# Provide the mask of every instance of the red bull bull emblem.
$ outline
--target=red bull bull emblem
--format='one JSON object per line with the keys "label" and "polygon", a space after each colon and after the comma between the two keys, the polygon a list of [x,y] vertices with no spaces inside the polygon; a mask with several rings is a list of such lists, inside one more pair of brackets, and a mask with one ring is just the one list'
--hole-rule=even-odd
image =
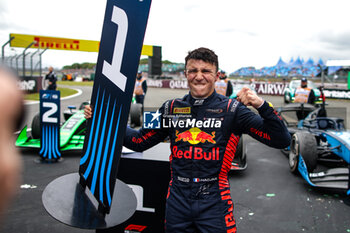
{"label": "red bull bull emblem", "polygon": [[214,144],[217,142],[214,140],[215,136],[215,131],[212,131],[211,135],[203,131],[196,127],[195,127],[181,133],[180,134],[178,130],[176,130],[176,137],[175,142],[181,141],[182,140],[184,142],[188,142],[191,144],[195,144],[209,142]]}

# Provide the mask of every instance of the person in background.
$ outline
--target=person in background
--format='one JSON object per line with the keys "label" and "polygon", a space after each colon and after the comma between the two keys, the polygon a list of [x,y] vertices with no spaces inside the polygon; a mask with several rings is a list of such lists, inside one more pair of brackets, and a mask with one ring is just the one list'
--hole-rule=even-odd
{"label": "person in background", "polygon": [[0,66],[0,109],[6,110],[0,113],[0,214],[4,213],[11,200],[19,187],[21,169],[22,165],[19,153],[15,147],[15,141],[14,134],[15,130],[18,125],[18,120],[23,109],[22,102],[22,95],[16,83],[17,77],[10,71],[7,68]]}
{"label": "person in background", "polygon": [[134,92],[136,100],[136,103],[138,103],[142,104],[142,113],[143,111],[144,104],[144,100],[147,90],[147,83],[145,78],[143,78],[142,73],[142,71],[138,71],[135,84]]}
{"label": "person in background", "polygon": [[[312,88],[309,88],[307,85],[307,78],[303,77],[301,80],[301,84],[300,87],[297,88],[295,92],[295,97],[294,102],[297,103],[302,103],[302,104],[306,103],[314,105],[315,103],[315,94]],[[305,118],[310,112],[303,109],[301,110],[296,112],[298,120],[305,119]]]}
{"label": "person in background", "polygon": [[219,74],[219,80],[215,82],[215,89],[217,93],[225,96],[230,97],[233,91],[232,83],[230,81],[227,77],[225,71],[221,70]]}
{"label": "person in background", "polygon": [[301,80],[301,83],[300,87],[297,88],[295,92],[295,98],[294,102],[298,103],[302,103],[315,104],[315,94],[312,88],[309,88],[307,85],[307,78],[303,77]]}
{"label": "person in background", "polygon": [[45,76],[45,80],[48,80],[48,88],[46,89],[51,90],[56,90],[57,88],[56,81],[57,83],[57,78],[55,72],[53,71],[53,67],[49,67],[49,73]]}

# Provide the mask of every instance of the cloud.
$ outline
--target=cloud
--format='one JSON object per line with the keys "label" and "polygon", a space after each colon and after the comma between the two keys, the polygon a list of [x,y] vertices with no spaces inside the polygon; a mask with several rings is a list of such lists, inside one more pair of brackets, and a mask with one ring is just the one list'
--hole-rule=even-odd
{"label": "cloud", "polygon": [[[322,59],[340,59],[349,58],[350,51],[350,30],[348,26],[348,10],[350,6],[350,0],[333,0],[331,4],[325,0],[287,0],[283,1],[273,0],[262,1],[258,0],[235,1],[229,0],[218,0],[214,2],[210,0],[153,0],[144,42],[145,44],[162,46],[163,59],[182,63],[188,51],[201,46],[205,46],[214,50],[219,56],[221,68],[229,72],[244,66],[253,66],[258,67],[275,65],[280,56],[286,61],[299,56],[305,59],[311,57],[315,60]],[[99,40],[101,35],[103,19],[107,0],[65,0],[57,1],[33,0],[29,1],[17,0],[0,0],[0,39],[3,44],[8,40],[9,33],[15,33],[92,40]],[[43,62],[52,65],[65,65],[75,62],[96,61],[95,55],[90,57],[85,54],[58,52],[51,51],[44,54]],[[7,55],[12,51],[6,51]]]}
{"label": "cloud", "polygon": [[319,32],[318,41],[321,43],[325,44],[326,47],[330,49],[340,50],[341,51],[345,50],[350,51],[350,30],[346,31],[339,32],[331,31],[327,30],[320,33]]}
{"label": "cloud", "polygon": [[3,13],[8,11],[8,6],[7,8],[6,0],[0,0],[0,15],[4,14]]}
{"label": "cloud", "polygon": [[250,36],[258,36],[258,33],[257,32],[245,30],[233,28],[224,28],[216,30],[217,33],[229,34],[233,33],[232,34],[236,33],[239,34],[244,34]]}
{"label": "cloud", "polygon": [[200,5],[198,4],[191,4],[184,6],[184,11],[187,13],[193,12],[194,11],[199,8],[200,8]]}

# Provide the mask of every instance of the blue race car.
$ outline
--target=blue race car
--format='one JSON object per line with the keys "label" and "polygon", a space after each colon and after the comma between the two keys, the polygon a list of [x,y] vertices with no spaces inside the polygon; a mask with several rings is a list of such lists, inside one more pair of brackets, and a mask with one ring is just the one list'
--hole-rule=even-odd
{"label": "blue race car", "polygon": [[[288,156],[290,171],[296,174],[300,173],[305,180],[312,186],[316,187],[338,189],[346,191],[347,195],[350,195],[350,180],[349,176],[350,170],[350,131],[345,130],[344,119],[333,117],[327,117],[324,101],[321,106],[317,107],[307,104],[300,104],[296,103],[287,105],[278,109],[279,113],[286,125],[292,137],[291,146],[281,151]],[[306,111],[310,112],[305,119],[297,120],[293,119],[293,115],[298,111]]]}

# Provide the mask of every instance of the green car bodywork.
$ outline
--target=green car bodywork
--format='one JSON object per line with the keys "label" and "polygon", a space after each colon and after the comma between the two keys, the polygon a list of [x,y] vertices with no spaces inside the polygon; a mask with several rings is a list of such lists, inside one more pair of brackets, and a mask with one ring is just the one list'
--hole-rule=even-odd
{"label": "green car bodywork", "polygon": [[253,87],[249,84],[234,84],[232,85],[233,87],[232,93],[229,97],[229,98],[234,99],[238,98],[237,97],[238,92],[244,87],[248,87],[249,88],[256,94],[256,92]]}
{"label": "green car bodywork", "polygon": [[[77,150],[82,150],[83,148],[85,136],[86,126],[86,120],[84,117],[84,110],[79,110],[72,115],[60,128],[60,151]],[[20,133],[16,141],[16,146],[22,148],[41,148],[40,138],[33,138],[33,136],[28,137],[27,126],[25,126]]]}

